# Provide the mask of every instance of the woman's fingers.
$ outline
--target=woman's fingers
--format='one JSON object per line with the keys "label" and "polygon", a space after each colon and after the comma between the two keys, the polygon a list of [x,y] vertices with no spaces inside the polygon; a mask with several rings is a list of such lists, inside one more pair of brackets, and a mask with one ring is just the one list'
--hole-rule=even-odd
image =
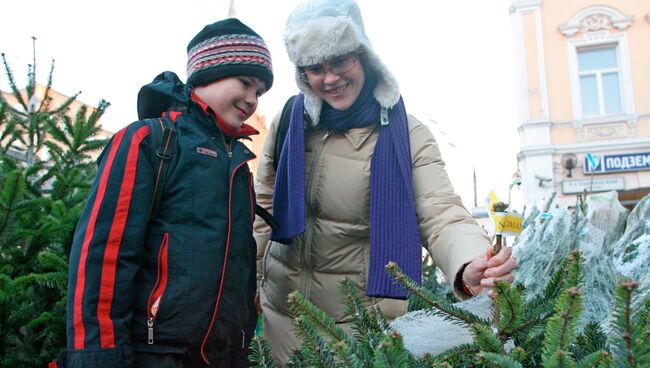
{"label": "woman's fingers", "polygon": [[497,254],[492,256],[488,261],[488,267],[494,267],[504,263],[505,261],[511,257],[512,253],[512,249],[508,247],[502,247],[501,251]]}
{"label": "woman's fingers", "polygon": [[517,264],[515,259],[513,257],[509,257],[504,263],[489,268],[485,270],[484,275],[486,277],[500,277],[507,274],[511,273],[515,269]]}
{"label": "woman's fingers", "polygon": [[498,281],[506,281],[510,283],[514,282],[514,275],[511,273],[509,273],[505,275],[500,277],[487,277],[482,279],[480,283],[481,286],[485,288],[493,288],[497,280]]}
{"label": "woman's fingers", "polygon": [[464,272],[462,276],[463,281],[470,286],[478,286],[479,282],[484,276],[484,272],[487,268],[487,261],[485,257],[477,257],[465,267]]}

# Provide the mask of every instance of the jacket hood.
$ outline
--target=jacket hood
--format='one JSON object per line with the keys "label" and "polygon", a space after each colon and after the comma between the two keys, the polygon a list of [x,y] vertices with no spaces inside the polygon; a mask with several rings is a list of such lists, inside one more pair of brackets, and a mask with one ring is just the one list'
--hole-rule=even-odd
{"label": "jacket hood", "polygon": [[175,73],[169,71],[165,71],[154,78],[152,82],[142,87],[138,93],[137,110],[139,119],[156,118],[160,117],[163,113],[173,107],[182,106],[187,106],[190,102],[190,87],[182,82]]}
{"label": "jacket hood", "polygon": [[364,54],[365,69],[376,74],[379,81],[373,92],[375,98],[383,108],[388,109],[395,105],[400,97],[399,85],[394,77],[375,52],[365,32],[360,10],[355,2],[351,0],[311,0],[298,5],[292,12],[287,20],[284,37],[285,45],[289,58],[296,67],[295,74],[295,79],[299,89],[305,96],[305,109],[314,125],[318,124],[322,101],[300,77],[300,67],[320,63],[330,58],[358,50],[362,50]]}

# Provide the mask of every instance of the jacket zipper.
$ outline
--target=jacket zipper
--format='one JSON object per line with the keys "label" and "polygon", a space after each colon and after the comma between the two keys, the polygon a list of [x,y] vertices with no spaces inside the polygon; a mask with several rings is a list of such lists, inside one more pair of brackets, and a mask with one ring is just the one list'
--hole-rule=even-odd
{"label": "jacket zipper", "polygon": [[[306,299],[310,299],[310,288],[312,276],[312,272],[310,258],[310,251],[314,225],[313,221],[309,221],[303,240],[303,246],[301,250],[301,259],[305,272],[305,277],[303,281],[302,294]],[[307,197],[307,208],[309,211],[306,216],[308,220],[312,219],[313,210],[312,206],[313,202],[312,196],[314,191],[314,173],[323,151],[327,139],[331,136],[331,132],[326,131],[319,141],[320,144],[313,161],[307,188],[306,199]]]}
{"label": "jacket zipper", "polygon": [[[216,301],[213,310],[213,314],[207,331],[206,332],[201,345],[200,352],[201,356],[205,363],[209,365],[210,363],[205,354],[204,349],[209,335],[214,324],[216,318],[221,295],[222,290],[224,283],[225,274],[229,251],[231,230],[232,212],[231,214],[232,206],[232,187],[235,175],[239,169],[241,167],[254,158],[255,157],[247,159],[236,166],[231,175],[229,186],[228,215],[228,224],[227,237],[223,263],[219,287]],[[231,158],[231,153],[229,150],[229,155]]]}
{"label": "jacket zipper", "polygon": [[232,152],[230,148],[230,146],[233,140],[231,138],[230,143],[228,143],[225,137],[226,136],[222,134],[222,140],[226,151],[229,158],[232,158]]}
{"label": "jacket zipper", "polygon": [[148,301],[147,310],[148,344],[154,344],[154,326],[157,313],[159,311],[160,303],[166,287],[168,272],[168,261],[167,257],[168,251],[168,234],[166,231],[163,237],[158,256],[158,269],[156,282],[150,294]]}
{"label": "jacket zipper", "polygon": [[255,208],[253,194],[253,183],[254,179],[253,178],[253,174],[249,172],[248,175],[248,179],[249,179],[248,183],[249,193],[250,206],[251,216],[251,223],[254,223],[255,219]]}
{"label": "jacket zipper", "polygon": [[264,286],[267,274],[266,267],[267,262],[267,258],[269,255],[271,247],[272,242],[270,239],[267,243],[266,248],[265,246],[262,262],[262,278],[260,284],[260,289],[263,285]]}

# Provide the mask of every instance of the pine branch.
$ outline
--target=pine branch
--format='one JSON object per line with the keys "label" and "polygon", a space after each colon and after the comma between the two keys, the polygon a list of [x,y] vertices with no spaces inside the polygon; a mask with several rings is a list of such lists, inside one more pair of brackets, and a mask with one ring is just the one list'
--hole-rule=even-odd
{"label": "pine branch", "polygon": [[50,67],[50,70],[48,74],[48,78],[43,98],[37,111],[49,110],[49,104],[51,100],[50,96],[51,90],[52,92],[53,73],[54,69],[55,61],[56,60],[52,59]]}
{"label": "pine branch", "polygon": [[323,368],[336,368],[334,356],[321,336],[317,333],[314,325],[303,316],[299,316],[294,321],[297,336],[302,339],[303,345],[302,349],[307,358],[314,367]]}
{"label": "pine branch", "polygon": [[525,350],[521,347],[517,346],[518,347],[513,348],[509,355],[512,359],[521,363],[522,363],[526,360],[527,356],[527,354]]}
{"label": "pine branch", "polygon": [[68,262],[60,255],[54,252],[50,251],[43,251],[38,256],[38,261],[40,265],[46,269],[50,269],[62,273],[66,273],[68,269]]}
{"label": "pine branch", "polygon": [[643,310],[639,314],[638,322],[637,327],[639,331],[638,335],[642,345],[643,346],[647,347],[646,355],[650,354],[650,297],[646,299],[645,304]]}
{"label": "pine branch", "polygon": [[475,323],[471,325],[471,331],[474,336],[474,341],[479,347],[481,351],[502,354],[504,353],[503,346],[503,342],[496,336],[491,327],[483,324]]}
{"label": "pine branch", "polygon": [[453,347],[442,353],[437,355],[434,357],[435,361],[453,361],[460,358],[464,356],[473,355],[480,351],[480,347],[475,343],[468,344],[464,344]]}
{"label": "pine branch", "polygon": [[569,346],[574,336],[582,309],[582,301],[581,294],[576,287],[571,287],[564,292],[560,297],[555,308],[556,314],[550,318],[546,326],[542,358],[545,367],[571,367],[576,364],[569,349]]}
{"label": "pine branch", "polygon": [[466,327],[476,323],[488,325],[489,322],[480,318],[472,313],[452,305],[419,285],[402,272],[398,265],[394,262],[389,262],[386,266],[387,272],[408,291],[409,294],[419,298],[429,306],[432,313],[436,314],[453,323]]}
{"label": "pine branch", "polygon": [[528,321],[517,330],[524,331],[528,328],[544,322],[552,315],[553,309],[556,304],[559,297],[564,291],[571,287],[578,287],[581,281],[582,259],[582,254],[578,251],[574,251],[561,262],[561,266],[554,272],[547,284],[542,294],[524,305],[524,320]]}
{"label": "pine branch", "polygon": [[295,291],[289,294],[288,301],[290,305],[290,310],[293,315],[309,321],[317,328],[321,331],[330,336],[333,341],[337,341],[346,340],[357,356],[357,359],[362,360],[364,355],[363,348],[350,336],[339,327],[333,319],[315,306],[315,305],[304,298],[298,291]]}
{"label": "pine branch", "polygon": [[51,111],[51,114],[56,115],[61,115],[65,114],[70,106],[77,98],[81,91],[79,91],[72,96],[68,98],[60,105],[55,109]]}
{"label": "pine branch", "polygon": [[433,363],[435,364],[431,367],[434,368],[453,368],[450,364],[446,362],[441,362],[443,363]]}
{"label": "pine branch", "polygon": [[87,120],[90,126],[97,127],[98,131],[101,127],[98,123],[99,120],[110,106],[112,104],[111,103],[103,99],[101,99],[98,104],[92,112]]}
{"label": "pine branch", "polygon": [[[71,147],[72,145],[70,141],[66,135],[63,130],[56,121],[50,120],[46,122],[47,128],[51,138],[61,143],[66,147]],[[68,116],[63,118],[64,123],[64,127],[66,125],[66,121],[70,120]],[[67,130],[70,131],[72,130],[70,126]]]}
{"label": "pine branch", "polygon": [[[378,324],[376,319],[372,318],[372,314],[368,312],[363,301],[359,295],[356,286],[349,278],[345,278],[340,283],[339,291],[343,298],[344,303],[346,306],[346,314],[354,317],[351,322],[353,332],[355,331],[355,337],[361,342],[361,361],[368,362],[374,346],[381,340],[383,329]],[[347,342],[345,345],[348,346]]]}
{"label": "pine branch", "polygon": [[25,190],[25,182],[23,177],[18,171],[12,171],[7,174],[7,177],[3,184],[3,188],[0,192],[0,211],[2,211],[2,218],[0,221],[0,239],[6,230],[10,220]]}
{"label": "pine branch", "polygon": [[250,360],[252,364],[253,362],[252,368],[276,368],[276,364],[274,359],[271,353],[271,349],[267,341],[261,336],[255,336],[251,342],[251,351]]}
{"label": "pine branch", "polygon": [[634,317],[631,307],[632,297],[638,286],[635,281],[629,280],[621,283],[617,288],[615,292],[616,300],[616,304],[612,313],[614,319],[612,328],[619,333],[611,337],[611,341],[613,349],[614,358],[619,366],[628,367],[646,367],[650,362],[650,344],[648,344],[648,337],[650,330],[647,320],[648,308],[650,301],[646,303],[646,309]]}
{"label": "pine branch", "polygon": [[509,368],[523,368],[521,363],[509,357],[502,355],[489,352],[480,352],[477,357],[479,362],[483,363],[485,362],[489,363],[488,367]]}
{"label": "pine branch", "polygon": [[284,368],[300,368],[307,367],[308,363],[306,358],[303,353],[302,350],[298,349],[300,350],[294,350],[290,356],[289,361],[285,364]]}
{"label": "pine branch", "polygon": [[365,362],[359,360],[356,355],[352,350],[346,340],[341,340],[336,343],[332,348],[334,352],[340,359],[343,366],[349,368],[362,368],[367,367],[370,362],[369,360]]}
{"label": "pine branch", "polygon": [[[5,53],[1,54],[3,62],[9,85],[13,95],[16,99],[19,104],[23,107],[24,111],[27,111],[28,109],[27,105],[24,100],[18,89],[14,79],[13,74],[9,65],[6,59]],[[18,111],[12,108],[15,112],[19,112]]]}
{"label": "pine branch", "polygon": [[597,351],[590,354],[577,363],[577,368],[606,368],[610,367],[613,363],[610,354],[604,351]]}
{"label": "pine branch", "polygon": [[385,335],[382,341],[376,349],[374,353],[373,368],[408,368],[412,358],[409,352],[404,347],[402,338],[400,334],[394,331],[387,335]]}
{"label": "pine branch", "polygon": [[380,308],[376,303],[372,308],[371,315],[371,319],[373,319],[380,330],[384,333],[386,333],[391,330],[391,326],[390,325],[383,314]]}
{"label": "pine branch", "polygon": [[577,336],[574,343],[571,347],[572,352],[577,359],[580,360],[593,353],[607,350],[607,336],[600,327],[600,324],[594,321],[591,321],[586,324],[581,334]]}
{"label": "pine branch", "polygon": [[499,311],[500,315],[497,336],[503,341],[507,340],[512,333],[522,326],[523,318],[523,299],[520,292],[510,286],[510,284],[505,282],[496,282],[494,289],[496,292],[497,296],[495,301]]}
{"label": "pine branch", "polygon": [[543,208],[543,212],[548,212],[552,203],[555,198],[557,194],[556,192],[553,192],[549,198],[546,202]]}

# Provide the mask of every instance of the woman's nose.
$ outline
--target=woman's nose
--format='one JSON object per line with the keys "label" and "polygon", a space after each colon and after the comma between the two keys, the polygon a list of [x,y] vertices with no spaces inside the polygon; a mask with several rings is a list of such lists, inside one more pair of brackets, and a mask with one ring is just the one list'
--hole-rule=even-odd
{"label": "woman's nose", "polygon": [[337,74],[333,72],[328,68],[325,68],[323,72],[323,83],[326,84],[330,84],[337,81],[338,80],[340,76]]}

